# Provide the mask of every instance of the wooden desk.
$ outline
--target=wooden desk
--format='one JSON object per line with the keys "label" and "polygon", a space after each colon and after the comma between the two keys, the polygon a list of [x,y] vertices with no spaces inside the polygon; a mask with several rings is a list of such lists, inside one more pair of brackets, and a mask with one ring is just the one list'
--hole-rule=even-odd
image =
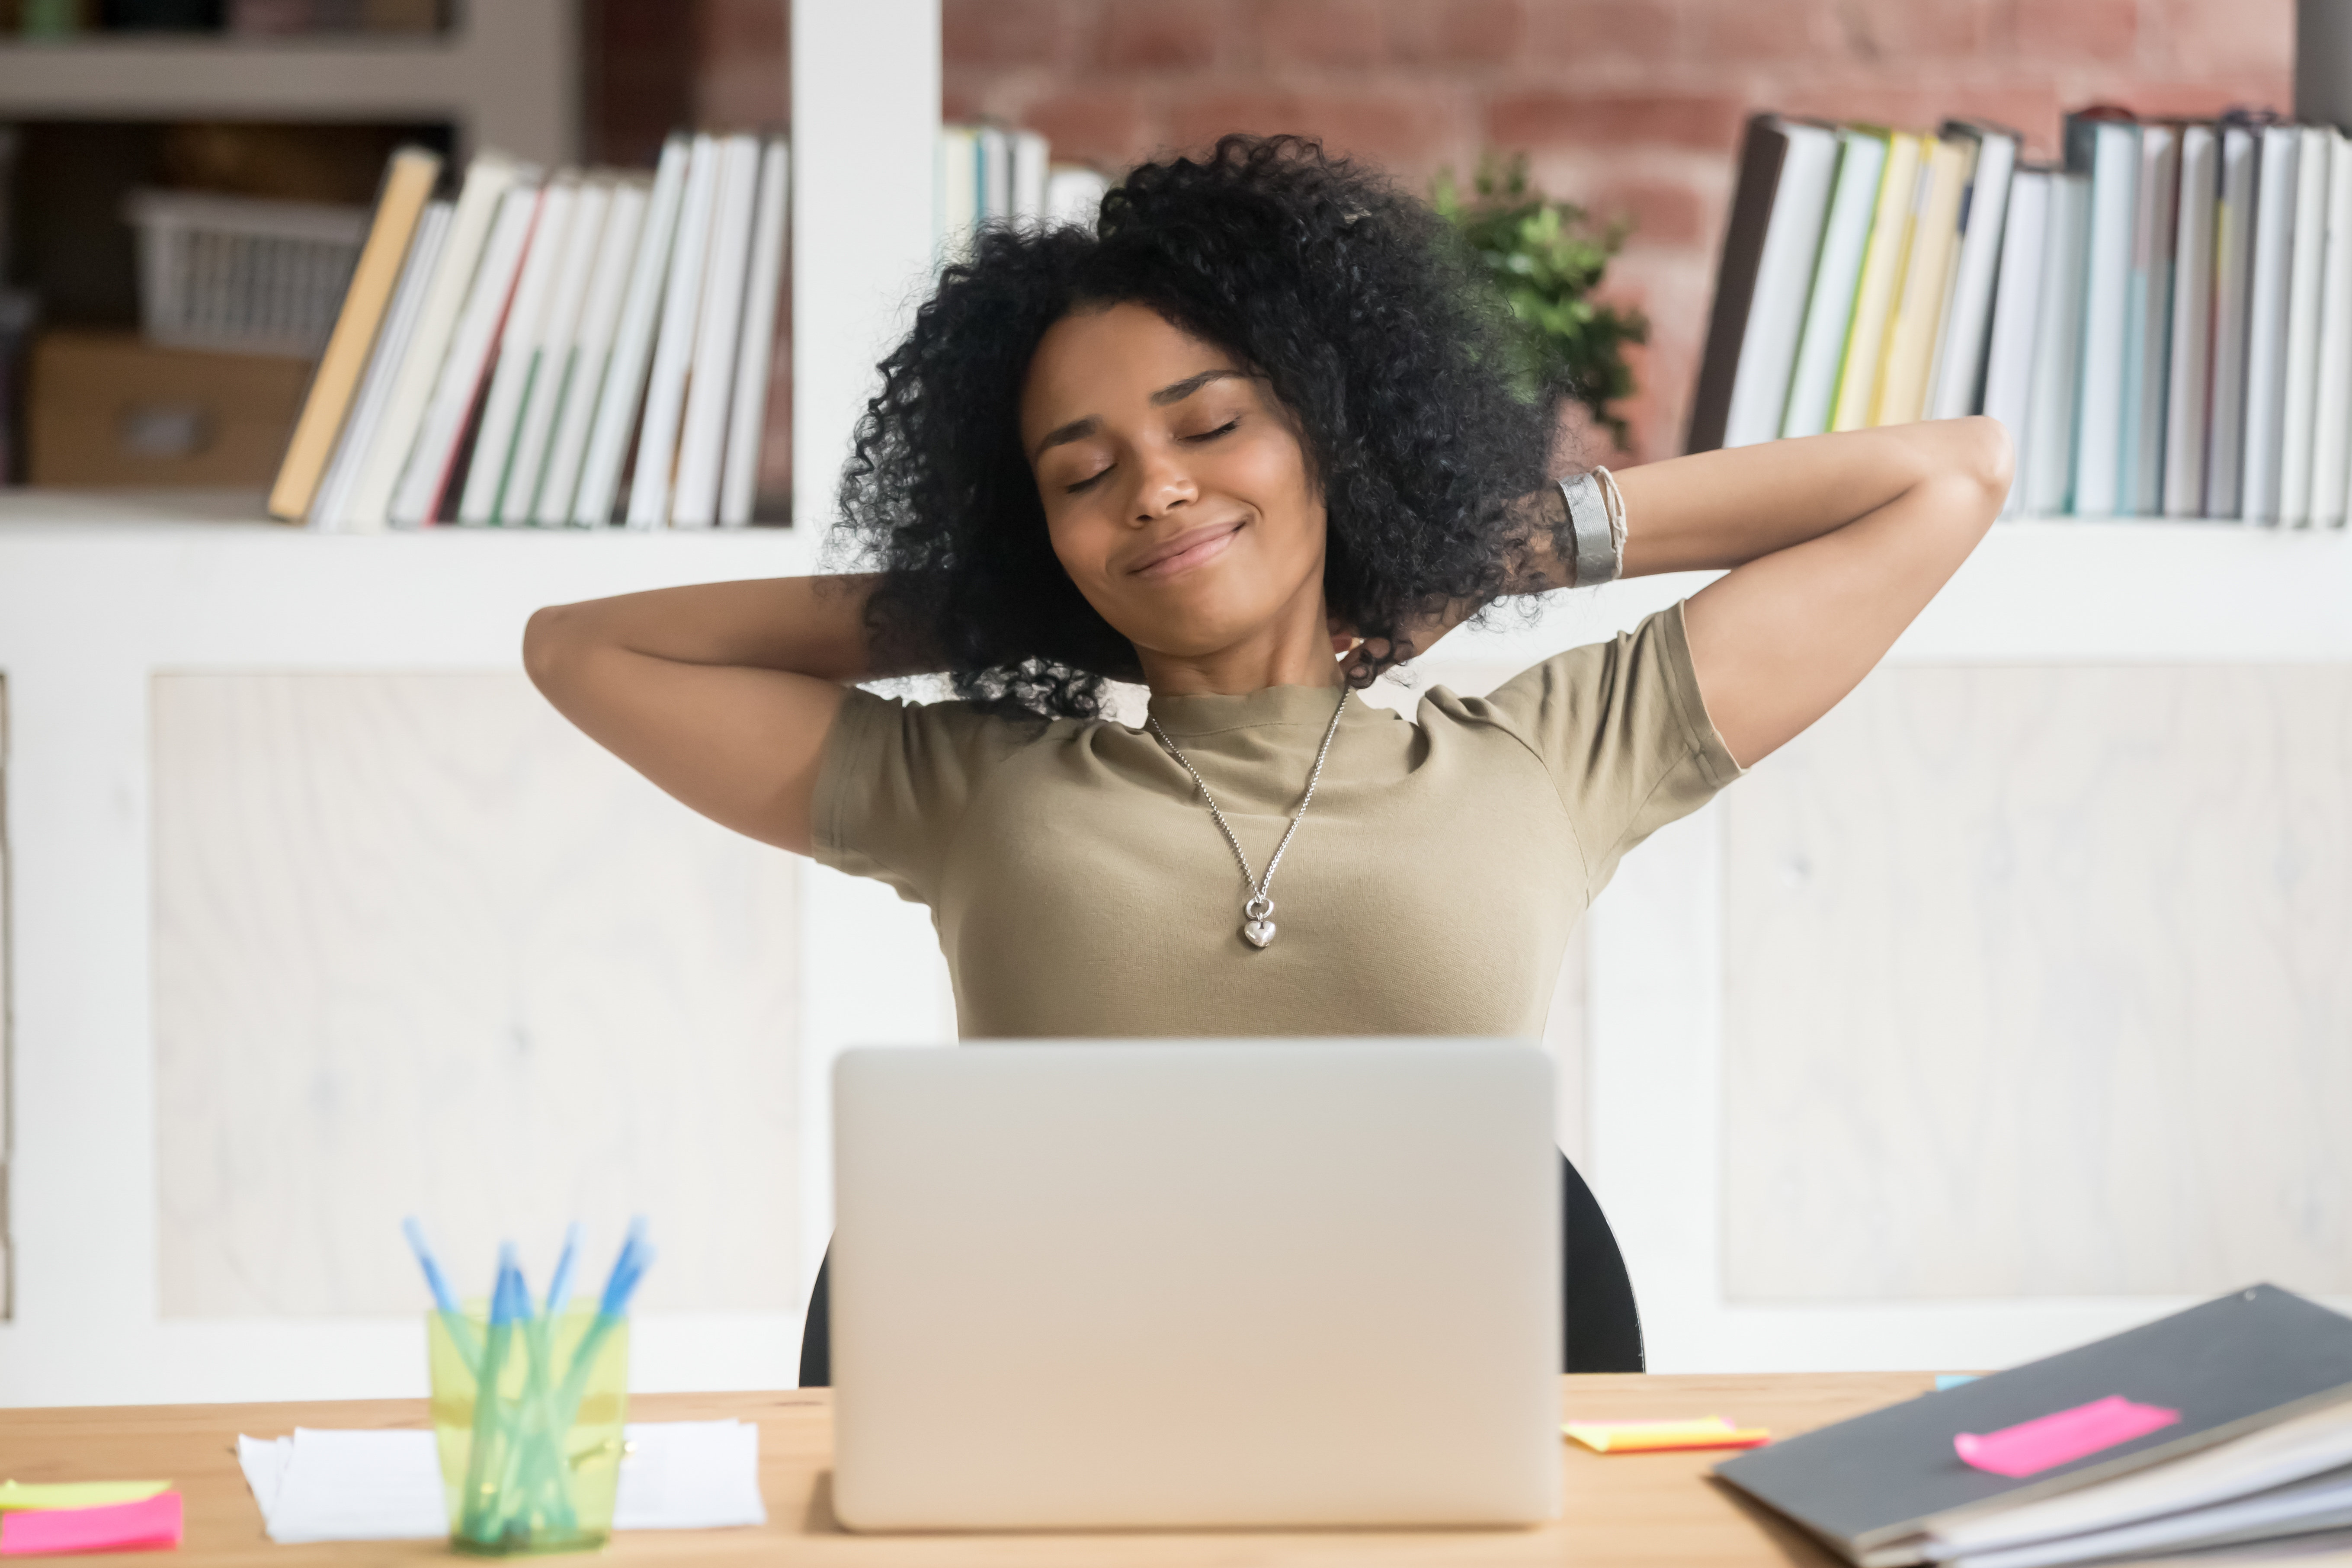
{"label": "wooden desk", "polygon": [[[642,1395],[631,1399],[631,1417],[647,1421],[738,1417],[761,1424],[761,1483],[771,1521],[765,1529],[619,1535],[609,1555],[643,1561],[813,1563],[895,1568],[904,1565],[1212,1564],[1225,1568],[1356,1564],[1685,1564],[1710,1567],[1834,1562],[1802,1536],[1705,1478],[1722,1452],[1601,1456],[1564,1444],[1567,1506],[1564,1519],[1534,1531],[1322,1533],[1181,1533],[1076,1536],[857,1536],[842,1533],[829,1514],[830,1394],[815,1391],[755,1394]],[[0,1411],[0,1477],[26,1481],[171,1478],[185,1498],[186,1538],[173,1562],[196,1565],[449,1562],[442,1542],[359,1542],[280,1548],[269,1542],[234,1454],[236,1436],[279,1436],[299,1425],[315,1427],[422,1427],[426,1422],[421,1400],[202,1406],[94,1407]],[[1787,1436],[1924,1392],[1933,1384],[1927,1373],[1722,1376],[1582,1375],[1564,1379],[1564,1414],[1581,1419],[1656,1419],[1719,1415]]]}

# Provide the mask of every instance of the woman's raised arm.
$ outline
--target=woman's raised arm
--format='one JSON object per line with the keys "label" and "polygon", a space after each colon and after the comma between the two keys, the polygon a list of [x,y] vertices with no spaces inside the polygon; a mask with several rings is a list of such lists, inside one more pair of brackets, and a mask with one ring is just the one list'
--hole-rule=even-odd
{"label": "woman's raised arm", "polygon": [[811,809],[820,758],[848,684],[883,673],[871,668],[865,615],[873,578],[816,577],[735,582],[659,590],[541,609],[532,616],[524,633],[524,665],[535,685],[575,725],[685,805],[738,832],[800,854],[811,852]]}
{"label": "woman's raised arm", "polygon": [[1964,561],[1997,516],[2009,488],[2012,455],[2007,433],[1995,419],[1970,417],[1794,439],[1662,461],[1618,473],[1628,521],[1626,575],[1728,567],[1727,574],[1688,602],[1686,622],[1695,670],[1710,715],[1735,759],[1749,766],[1802,731],[1853,689]]}

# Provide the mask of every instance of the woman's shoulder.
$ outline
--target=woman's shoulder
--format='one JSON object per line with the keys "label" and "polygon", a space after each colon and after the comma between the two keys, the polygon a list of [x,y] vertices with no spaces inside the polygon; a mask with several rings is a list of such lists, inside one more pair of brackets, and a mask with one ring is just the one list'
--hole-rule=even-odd
{"label": "woman's shoulder", "polygon": [[897,737],[905,742],[943,745],[978,755],[1003,758],[1037,747],[1084,742],[1108,733],[1132,734],[1130,728],[1106,718],[1053,717],[979,700],[942,696],[916,689],[896,691],[856,688],[848,692],[841,719],[855,730]]}

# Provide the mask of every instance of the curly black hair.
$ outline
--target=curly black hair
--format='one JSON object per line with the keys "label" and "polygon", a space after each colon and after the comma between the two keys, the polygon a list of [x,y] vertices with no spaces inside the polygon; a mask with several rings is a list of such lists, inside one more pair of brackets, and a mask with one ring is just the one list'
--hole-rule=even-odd
{"label": "curly black hair", "polygon": [[1100,715],[1108,679],[1140,679],[1136,650],[1087,603],[1054,555],[1036,485],[1018,435],[1019,394],[1042,334],[1072,310],[1133,301],[1260,373],[1295,423],[1328,515],[1325,598],[1378,651],[1350,676],[1363,684],[1411,652],[1403,628],[1448,605],[1488,605],[1514,582],[1527,534],[1508,508],[1545,481],[1554,428],[1550,399],[1515,382],[1504,306],[1443,218],[1381,176],[1303,138],[1226,136],[1206,158],[1178,157],[1138,166],[1104,198],[1096,229],[992,226],[979,234],[969,258],[946,267],[908,335],[880,365],[883,386],[864,410],[841,489],[845,549],[882,576],[868,602],[867,630],[882,655],[942,660],[958,697],[1043,717]]}

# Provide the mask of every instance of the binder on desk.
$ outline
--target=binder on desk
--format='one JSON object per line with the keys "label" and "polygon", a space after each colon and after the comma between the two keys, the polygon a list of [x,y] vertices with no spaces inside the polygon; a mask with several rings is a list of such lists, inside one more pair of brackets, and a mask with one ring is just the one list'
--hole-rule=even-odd
{"label": "binder on desk", "polygon": [[2111,1534],[2168,1515],[2170,1537],[2129,1550],[2289,1531],[2230,1519],[2198,1519],[2258,1493],[2274,1500],[2280,1489],[2316,1484],[2290,1522],[2295,1531],[2331,1527],[2326,1484],[2352,1485],[2352,1320],[2268,1284],[2224,1297],[2105,1340],[1749,1452],[1716,1467],[1715,1475],[1791,1519],[1862,1568],[1933,1562],[2017,1568],[2108,1557]]}

